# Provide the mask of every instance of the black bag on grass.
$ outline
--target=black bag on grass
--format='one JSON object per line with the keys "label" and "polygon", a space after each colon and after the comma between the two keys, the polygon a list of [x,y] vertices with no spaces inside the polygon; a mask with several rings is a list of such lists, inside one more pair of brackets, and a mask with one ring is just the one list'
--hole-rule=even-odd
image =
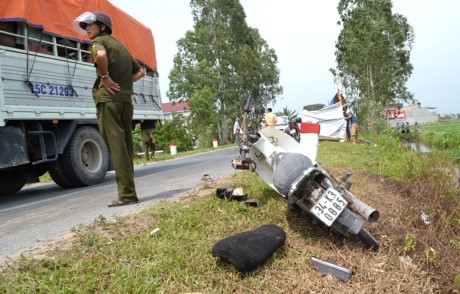
{"label": "black bag on grass", "polygon": [[283,229],[276,225],[268,224],[251,231],[242,232],[218,241],[212,248],[212,256],[223,258],[231,262],[236,269],[241,272],[248,272],[265,263],[268,258],[282,245],[283,245],[286,239],[286,235]]}

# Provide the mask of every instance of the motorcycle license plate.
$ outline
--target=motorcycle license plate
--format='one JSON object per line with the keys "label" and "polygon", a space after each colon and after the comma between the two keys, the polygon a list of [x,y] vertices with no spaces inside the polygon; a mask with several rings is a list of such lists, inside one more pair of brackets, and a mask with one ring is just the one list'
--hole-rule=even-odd
{"label": "motorcycle license plate", "polygon": [[291,129],[290,132],[291,134],[295,134],[296,133],[295,129]]}
{"label": "motorcycle license plate", "polygon": [[348,202],[343,198],[339,192],[332,188],[328,188],[321,196],[317,203],[309,211],[325,224],[328,226],[331,226],[341,213],[346,206]]}

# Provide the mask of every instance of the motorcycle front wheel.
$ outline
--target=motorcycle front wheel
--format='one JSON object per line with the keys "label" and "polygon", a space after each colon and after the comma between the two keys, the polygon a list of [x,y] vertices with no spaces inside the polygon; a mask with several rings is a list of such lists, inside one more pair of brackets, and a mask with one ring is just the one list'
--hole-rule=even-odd
{"label": "motorcycle front wheel", "polygon": [[301,139],[299,131],[296,130],[296,133],[294,135],[294,139],[298,142],[300,142]]}
{"label": "motorcycle front wheel", "polygon": [[363,228],[361,228],[361,229],[357,235],[360,240],[366,245],[366,247],[375,251],[377,251],[379,248],[379,244],[376,240],[368,231]]}

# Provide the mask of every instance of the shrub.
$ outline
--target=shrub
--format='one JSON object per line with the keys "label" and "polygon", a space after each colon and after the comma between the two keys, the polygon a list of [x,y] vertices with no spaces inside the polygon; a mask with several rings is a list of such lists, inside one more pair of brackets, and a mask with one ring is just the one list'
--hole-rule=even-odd
{"label": "shrub", "polygon": [[155,139],[157,144],[166,152],[170,152],[170,143],[174,142],[177,147],[177,151],[188,151],[194,149],[192,148],[191,139],[188,135],[186,131],[186,127],[184,124],[183,118],[181,115],[173,116],[172,121],[166,121],[165,124],[160,127],[155,129]]}

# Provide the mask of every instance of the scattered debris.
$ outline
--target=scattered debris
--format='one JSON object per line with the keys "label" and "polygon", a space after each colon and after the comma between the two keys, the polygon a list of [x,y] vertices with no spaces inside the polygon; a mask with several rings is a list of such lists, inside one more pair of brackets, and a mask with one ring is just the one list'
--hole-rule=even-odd
{"label": "scattered debris", "polygon": [[259,207],[263,205],[263,202],[259,201],[261,200],[255,199],[251,199],[243,201],[240,203],[248,206]]}
{"label": "scattered debris", "polygon": [[377,144],[367,139],[362,140],[363,142],[373,146],[376,147],[377,147]]}
{"label": "scattered debris", "polygon": [[151,231],[150,235],[152,236],[156,234],[156,233],[160,231],[160,229],[159,228],[155,228],[155,229]]}
{"label": "scattered debris", "polygon": [[311,260],[316,270],[322,274],[326,274],[334,276],[338,279],[344,282],[348,281],[348,280],[353,273],[353,271],[349,269],[339,266],[333,261],[325,261],[315,257],[312,257]]}
{"label": "scattered debris", "polygon": [[232,168],[240,170],[249,170],[250,168],[251,160],[249,159],[243,160],[240,158],[232,160]]}
{"label": "scattered debris", "polygon": [[427,225],[431,224],[430,223],[429,216],[422,211],[420,217],[421,220]]}
{"label": "scattered debris", "polygon": [[404,264],[405,265],[411,265],[412,260],[407,254],[406,256],[402,257],[404,256],[399,256],[399,259],[400,263]]}
{"label": "scattered debris", "polygon": [[201,179],[203,181],[208,184],[212,184],[214,183],[214,179],[213,179],[208,175],[210,174],[204,174]]}
{"label": "scattered debris", "polygon": [[218,188],[216,191],[216,196],[221,199],[242,201],[247,200],[247,194],[244,194],[243,188],[239,187],[240,188]]}
{"label": "scattered debris", "polygon": [[242,187],[237,187],[239,188],[218,188],[216,191],[216,196],[221,199],[228,200],[235,200],[239,201],[243,205],[258,207],[262,206],[263,202],[257,199],[249,199],[248,201],[248,195],[244,193],[244,191]]}

